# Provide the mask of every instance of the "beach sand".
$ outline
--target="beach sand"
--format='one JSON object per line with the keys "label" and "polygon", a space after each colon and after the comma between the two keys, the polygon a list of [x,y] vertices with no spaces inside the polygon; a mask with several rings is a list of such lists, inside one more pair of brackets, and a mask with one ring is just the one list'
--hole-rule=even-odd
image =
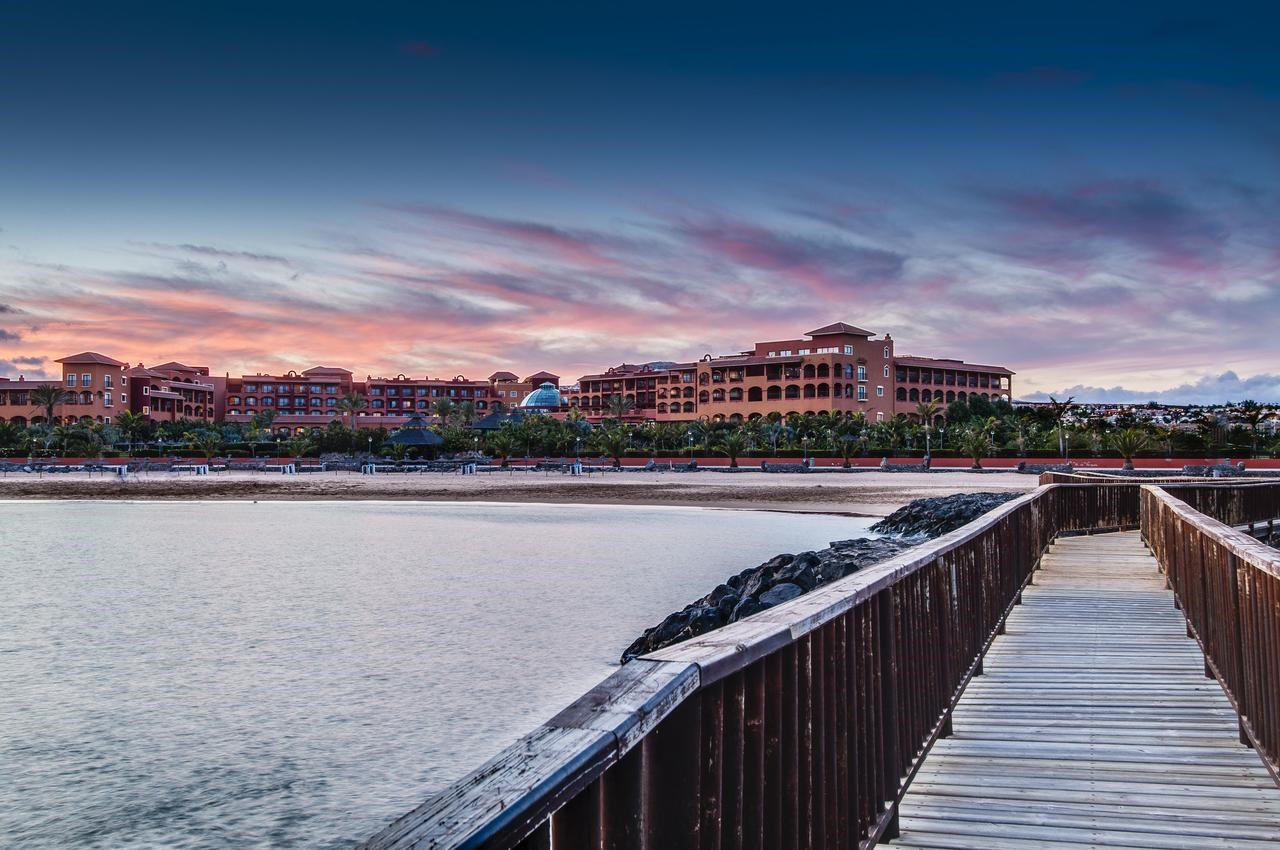
{"label": "beach sand", "polygon": [[307,473],[289,476],[274,473],[229,471],[200,476],[185,472],[136,474],[123,481],[114,476],[79,472],[54,474],[11,473],[0,478],[0,499],[134,499],[331,500],[340,499],[675,505],[883,516],[912,499],[980,491],[1029,491],[1037,485],[1037,476],[1024,474],[951,472],[895,473],[880,472],[785,474],[750,472],[599,472],[575,478],[559,472],[531,472],[520,470],[466,475],[434,473],[393,473],[368,476],[350,472]]}

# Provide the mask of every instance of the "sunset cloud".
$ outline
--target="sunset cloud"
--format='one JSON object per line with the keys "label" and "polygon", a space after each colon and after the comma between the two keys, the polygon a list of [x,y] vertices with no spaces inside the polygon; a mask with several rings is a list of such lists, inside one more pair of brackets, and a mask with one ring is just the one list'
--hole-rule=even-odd
{"label": "sunset cloud", "polygon": [[901,352],[1007,365],[1019,373],[1015,386],[1028,395],[1078,383],[1081,393],[1130,392],[1070,380],[1081,375],[1145,375],[1154,387],[1173,356],[1205,365],[1204,381],[1178,390],[1198,397],[1234,389],[1230,382],[1210,381],[1208,369],[1225,357],[1261,372],[1270,332],[1251,317],[1280,309],[1280,285],[1271,246],[1236,226],[1229,207],[1209,212],[1171,187],[1137,180],[971,193],[981,211],[957,224],[886,198],[778,200],[777,207],[750,216],[690,208],[637,211],[589,226],[421,204],[372,204],[362,220],[328,224],[315,238],[272,252],[210,242],[126,243],[97,267],[8,261],[0,290],[7,316],[33,328],[5,329],[0,356],[14,367],[19,356],[53,359],[75,349],[93,348],[132,362],[175,358],[238,374],[341,362],[361,374],[482,375],[503,367],[519,372],[547,368],[571,378],[625,361],[684,359],[739,350],[758,340],[784,337],[839,318],[895,335]]}

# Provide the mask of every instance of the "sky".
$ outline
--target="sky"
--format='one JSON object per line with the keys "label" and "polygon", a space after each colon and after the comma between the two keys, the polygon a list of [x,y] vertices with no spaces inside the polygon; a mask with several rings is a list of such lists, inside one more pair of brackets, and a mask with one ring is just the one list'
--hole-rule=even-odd
{"label": "sky", "polygon": [[577,3],[86,3],[13,0],[0,6],[0,376],[57,374],[56,357],[91,349],[137,364],[179,359],[231,375],[333,364],[371,375],[474,376],[548,369],[570,379],[617,364],[727,354],[840,320],[895,337],[898,352],[1010,367],[1017,398],[1073,393],[1079,400],[1280,401],[1280,66],[1273,41],[1280,12],[1262,3]]}

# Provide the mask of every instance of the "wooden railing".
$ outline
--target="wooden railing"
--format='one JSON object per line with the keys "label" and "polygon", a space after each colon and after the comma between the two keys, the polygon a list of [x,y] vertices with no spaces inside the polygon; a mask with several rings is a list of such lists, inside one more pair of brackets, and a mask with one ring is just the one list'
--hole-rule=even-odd
{"label": "wooden railing", "polygon": [[1241,741],[1255,747],[1275,779],[1280,783],[1280,552],[1229,526],[1268,522],[1280,518],[1280,485],[1250,485],[1211,494],[1198,493],[1199,503],[1185,498],[1183,489],[1142,486],[1142,534],[1164,572],[1188,623],[1188,632],[1200,645],[1206,658],[1206,674],[1218,679],[1240,717]]}
{"label": "wooden railing", "polygon": [[584,696],[473,773],[360,845],[365,850],[588,848],[767,848],[868,846],[897,834],[897,802],[934,741],[950,732],[950,712],[970,677],[981,674],[983,656],[1053,538],[1064,532],[1137,527],[1137,489],[1078,484],[1044,486],[933,542],[722,629],[630,662]]}

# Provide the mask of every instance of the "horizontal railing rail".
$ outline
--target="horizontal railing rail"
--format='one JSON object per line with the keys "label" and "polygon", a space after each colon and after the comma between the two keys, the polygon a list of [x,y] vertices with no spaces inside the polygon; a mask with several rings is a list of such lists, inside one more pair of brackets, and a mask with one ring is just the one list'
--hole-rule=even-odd
{"label": "horizontal railing rail", "polygon": [[1280,551],[1230,527],[1280,519],[1280,485],[1272,484],[1268,493],[1252,488],[1232,499],[1223,491],[1197,504],[1185,498],[1181,488],[1142,487],[1142,535],[1163,570],[1188,623],[1188,634],[1197,640],[1206,658],[1206,674],[1218,679],[1240,718],[1241,741],[1256,748],[1275,780],[1280,784]]}
{"label": "horizontal railing rail", "polygon": [[982,674],[982,658],[1052,540],[1060,533],[1138,527],[1138,488],[1055,483],[1012,501],[946,536],[732,625],[630,662],[577,701],[465,778],[364,842],[363,850],[552,848],[761,848],[867,846],[897,833],[897,802],[934,741],[950,732],[950,712],[971,676]]}

